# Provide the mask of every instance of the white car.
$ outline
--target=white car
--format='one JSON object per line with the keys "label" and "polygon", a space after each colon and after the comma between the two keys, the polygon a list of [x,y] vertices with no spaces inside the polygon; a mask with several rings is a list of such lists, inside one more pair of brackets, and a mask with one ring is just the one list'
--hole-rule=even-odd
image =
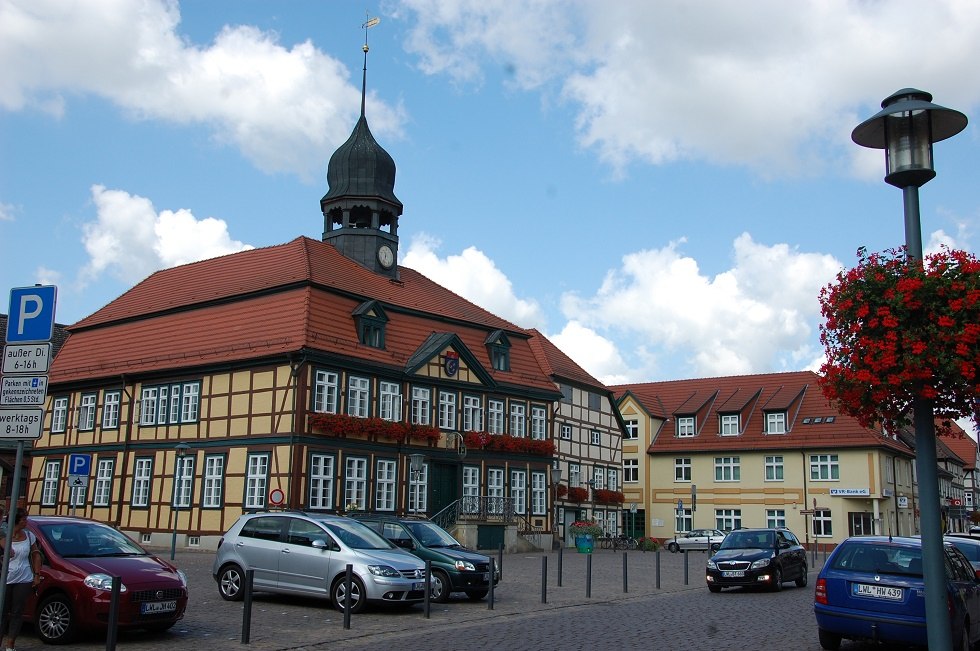
{"label": "white car", "polygon": [[672,539],[666,542],[667,549],[671,552],[676,552],[684,550],[708,550],[710,545],[710,551],[717,551],[725,537],[725,532],[715,529],[696,529],[691,531],[678,534]]}

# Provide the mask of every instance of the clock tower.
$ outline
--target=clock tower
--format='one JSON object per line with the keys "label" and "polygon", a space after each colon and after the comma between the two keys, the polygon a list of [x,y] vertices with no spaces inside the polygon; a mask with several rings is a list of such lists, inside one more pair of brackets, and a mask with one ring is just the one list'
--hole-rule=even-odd
{"label": "clock tower", "polygon": [[320,202],[324,223],[323,241],[332,244],[344,255],[377,273],[397,279],[398,221],[404,207],[393,192],[396,170],[394,160],[377,142],[370,131],[365,115],[366,64],[368,47],[365,42],[360,117],[349,138],[331,156],[327,171],[328,190]]}

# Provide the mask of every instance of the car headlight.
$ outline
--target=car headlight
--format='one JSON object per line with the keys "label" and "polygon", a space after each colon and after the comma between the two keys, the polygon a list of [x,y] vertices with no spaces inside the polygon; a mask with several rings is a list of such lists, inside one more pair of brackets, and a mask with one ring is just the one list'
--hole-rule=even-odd
{"label": "car headlight", "polygon": [[462,560],[455,560],[455,569],[462,571],[475,571],[476,569],[474,565],[470,562]]}
{"label": "car headlight", "polygon": [[716,570],[717,568],[716,564],[713,560],[709,559],[707,562],[707,569]]}
{"label": "car headlight", "polygon": [[391,566],[383,565],[369,565],[368,568],[371,574],[378,576],[393,577],[401,577],[400,573]]}
{"label": "car headlight", "polygon": [[[84,583],[87,587],[97,590],[111,591],[112,587],[113,577],[107,574],[101,573],[96,573],[85,576]],[[120,592],[126,592],[126,586],[120,582]]]}
{"label": "car headlight", "polygon": [[769,565],[774,557],[774,555],[769,555],[771,556],[765,558],[754,561],[751,565],[750,569],[758,569],[766,567]]}
{"label": "car headlight", "polygon": [[188,582],[186,574],[183,570],[177,568],[176,573],[183,587],[188,587]]}

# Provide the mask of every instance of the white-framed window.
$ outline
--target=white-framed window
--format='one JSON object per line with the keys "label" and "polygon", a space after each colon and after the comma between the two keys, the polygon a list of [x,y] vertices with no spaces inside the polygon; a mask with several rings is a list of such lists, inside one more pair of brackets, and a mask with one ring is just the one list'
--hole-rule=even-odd
{"label": "white-framed window", "polygon": [[500,468],[487,468],[487,496],[491,498],[488,510],[492,513],[499,513],[503,512],[504,485],[504,469]]}
{"label": "white-framed window", "polygon": [[623,477],[624,483],[638,482],[638,459],[633,459],[623,459]]}
{"label": "white-framed window", "polygon": [[765,481],[784,481],[784,463],[782,455],[769,455],[765,457]]}
{"label": "white-framed window", "polygon": [[598,430],[590,430],[590,441],[591,445],[597,446],[601,445],[601,432]]}
{"label": "white-framed window", "polygon": [[55,506],[57,502],[58,487],[60,479],[61,461],[47,461],[45,465],[44,476],[41,494],[41,504],[44,506]]}
{"label": "white-framed window", "polygon": [[679,511],[675,509],[675,530],[679,533],[688,532],[693,530],[693,514],[692,509],[686,508]]}
{"label": "white-framed window", "polygon": [[786,524],[785,509],[766,509],[766,526],[769,528],[785,528]]}
{"label": "white-framed window", "polygon": [[67,421],[68,397],[63,396],[54,398],[52,404],[51,433],[63,433],[66,431]]}
{"label": "white-framed window", "polygon": [[159,387],[143,387],[141,392],[140,415],[140,425],[152,425],[156,423],[157,417],[157,400],[159,392]]}
{"label": "white-framed window", "polygon": [[338,407],[339,385],[339,375],[335,372],[323,370],[317,370],[315,374],[314,385],[314,390],[313,411],[320,413],[337,413]]}
{"label": "white-framed window", "polygon": [[724,436],[731,436],[739,434],[739,414],[724,414],[720,416],[721,424],[721,434]]}
{"label": "white-framed window", "polygon": [[244,508],[249,509],[256,509],[265,508],[268,478],[269,453],[248,454],[246,469],[245,499]]}
{"label": "white-framed window", "polygon": [[766,432],[770,434],[781,434],[786,432],[786,412],[782,411],[776,412],[766,412]]}
{"label": "white-framed window", "polygon": [[347,414],[356,417],[363,418],[367,418],[369,414],[369,379],[352,376],[348,378]]}
{"label": "white-framed window", "polygon": [[510,434],[515,437],[524,438],[526,435],[526,407],[524,403],[512,402],[510,406]]}
{"label": "white-framed window", "polygon": [[133,471],[132,507],[147,507],[149,504],[150,484],[152,475],[152,458],[143,457],[135,459]]}
{"label": "white-framed window", "polygon": [[483,430],[483,413],[481,397],[468,395],[463,397],[463,431],[474,431],[479,432]]}
{"label": "white-framed window", "polygon": [[78,423],[78,427],[80,431],[89,431],[94,429],[96,410],[97,394],[86,394],[81,396],[80,403]]}
{"label": "white-framed window", "polygon": [[593,489],[605,489],[605,471],[603,467],[594,466],[593,469],[593,475],[592,479],[593,483]]}
{"label": "white-framed window", "polygon": [[546,515],[547,506],[546,477],[544,472],[531,471],[531,510],[533,515]]}
{"label": "white-framed window", "polygon": [[546,416],[546,411],[544,407],[532,405],[531,410],[531,438],[535,440],[545,440],[547,435]]}
{"label": "white-framed window", "polygon": [[677,437],[693,437],[695,434],[695,417],[691,416],[686,416],[682,417],[677,417],[676,421],[677,429]]}
{"label": "white-framed window", "polygon": [[675,474],[675,482],[688,482],[692,481],[692,462],[691,458],[675,458],[674,462]]}
{"label": "white-framed window", "polygon": [[469,513],[474,513],[479,511],[480,480],[480,469],[476,466],[463,466],[462,506],[463,511]]}
{"label": "white-framed window", "polygon": [[440,429],[455,430],[456,428],[457,394],[447,391],[439,391],[439,403],[438,407],[439,417],[438,425]]}
{"label": "white-framed window", "polygon": [[224,468],[225,460],[222,455],[205,455],[204,461],[202,508],[218,508],[222,506],[223,501]]}
{"label": "white-framed window", "polygon": [[837,481],[840,477],[839,459],[837,454],[810,454],[810,479],[816,481]]}
{"label": "white-framed window", "polygon": [[197,421],[199,415],[200,393],[200,385],[197,383],[188,383],[182,386],[181,398],[180,422],[184,423]]}
{"label": "white-framed window", "polygon": [[394,511],[396,504],[395,500],[396,488],[396,475],[397,465],[395,460],[383,459],[378,459],[376,463],[375,490],[375,509],[378,511]]}
{"label": "white-framed window", "polygon": [[890,457],[884,458],[884,467],[885,483],[890,485],[894,483],[894,474],[892,462],[893,459]]}
{"label": "white-framed window", "polygon": [[504,411],[504,403],[502,400],[488,399],[488,429],[489,433],[499,435],[504,433],[505,426]]}
{"label": "white-framed window", "polygon": [[742,527],[741,514],[741,509],[715,509],[716,528],[725,531],[731,531]]}
{"label": "white-framed window", "polygon": [[523,515],[527,512],[527,478],[526,471],[522,470],[511,470],[510,494],[514,507],[515,513]]}
{"label": "white-framed window", "polygon": [[105,507],[110,505],[112,483],[114,467],[114,459],[110,458],[99,459],[96,466],[96,473],[93,497],[93,506],[98,507]]}
{"label": "white-framed window", "polygon": [[87,498],[88,486],[88,479],[86,476],[79,484],[69,486],[69,505],[75,507],[84,507]]}
{"label": "white-framed window", "polygon": [[829,509],[816,509],[812,518],[813,526],[813,532],[815,537],[831,537],[833,534],[831,512]]}
{"label": "white-framed window", "polygon": [[619,532],[618,520],[617,515],[618,515],[617,511],[611,509],[606,512],[605,526],[604,528],[607,536],[616,536]]}
{"label": "white-framed window", "polygon": [[192,455],[186,455],[183,457],[178,457],[176,461],[174,492],[172,499],[172,504],[174,508],[189,508],[192,502],[192,489],[194,473],[195,457]]}
{"label": "white-framed window", "polygon": [[725,456],[723,457],[715,457],[714,461],[715,477],[715,482],[735,482],[740,481],[740,457],[736,456]]}
{"label": "white-framed window", "polygon": [[619,491],[619,474],[618,469],[608,468],[606,474],[606,481],[607,479],[606,487],[611,491]]}
{"label": "white-framed window", "polygon": [[184,383],[142,388],[140,410],[140,424],[145,426],[152,425],[160,425],[196,422],[199,416],[200,382],[187,382]]}
{"label": "white-framed window", "polygon": [[401,417],[402,399],[400,385],[396,383],[385,381],[379,383],[379,417],[388,421],[400,421]]}
{"label": "white-framed window", "polygon": [[638,438],[639,422],[635,419],[628,419],[624,421],[625,427],[624,440],[635,440]]}
{"label": "white-framed window", "polygon": [[309,505],[311,509],[333,509],[334,498],[335,456],[325,454],[312,454],[310,458],[309,485]]}
{"label": "white-framed window", "polygon": [[367,459],[356,457],[348,457],[345,462],[345,484],[344,509],[354,508],[361,511],[366,510],[367,470]]}
{"label": "white-framed window", "polygon": [[431,392],[429,388],[421,387],[412,387],[412,423],[420,425],[429,425],[431,421]]}
{"label": "white-framed window", "polygon": [[581,486],[581,472],[579,464],[571,463],[569,465],[569,478],[568,480],[570,488],[579,487]]}
{"label": "white-framed window", "polygon": [[409,488],[409,511],[412,513],[425,513],[427,509],[427,488],[428,464],[424,463],[420,472],[418,474],[409,472],[410,477]]}
{"label": "white-framed window", "polygon": [[570,424],[562,423],[560,426],[560,438],[564,440],[570,440],[572,437],[572,427]]}
{"label": "white-framed window", "polygon": [[117,429],[119,425],[121,391],[107,391],[104,393],[102,417],[101,425],[102,429]]}

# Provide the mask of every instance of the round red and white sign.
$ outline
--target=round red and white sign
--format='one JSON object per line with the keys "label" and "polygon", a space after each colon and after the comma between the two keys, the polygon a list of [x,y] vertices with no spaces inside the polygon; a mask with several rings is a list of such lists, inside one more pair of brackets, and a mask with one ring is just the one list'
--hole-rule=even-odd
{"label": "round red and white sign", "polygon": [[270,492],[269,499],[271,504],[275,506],[280,506],[284,504],[285,498],[284,491],[279,488],[275,488]]}

